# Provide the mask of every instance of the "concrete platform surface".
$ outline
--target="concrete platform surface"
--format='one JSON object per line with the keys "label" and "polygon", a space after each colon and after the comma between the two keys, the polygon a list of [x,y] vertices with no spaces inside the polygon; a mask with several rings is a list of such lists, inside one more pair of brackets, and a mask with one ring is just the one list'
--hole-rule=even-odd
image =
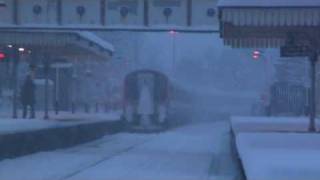
{"label": "concrete platform surface", "polygon": [[18,119],[0,118],[0,160],[8,158],[14,158],[25,155],[42,151],[47,151],[69,147],[79,144],[94,140],[103,136],[106,134],[112,134],[121,131],[123,126],[118,114],[114,113],[108,114],[76,114],[72,115],[65,114],[61,114],[49,120],[33,119]]}

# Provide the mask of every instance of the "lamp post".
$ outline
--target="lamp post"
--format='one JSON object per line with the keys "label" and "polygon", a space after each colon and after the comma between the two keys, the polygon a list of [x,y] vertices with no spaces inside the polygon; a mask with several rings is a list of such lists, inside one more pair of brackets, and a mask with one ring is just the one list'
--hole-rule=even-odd
{"label": "lamp post", "polygon": [[174,30],[170,30],[172,31],[169,31],[169,33],[172,38],[172,61],[171,72],[174,77],[176,58],[176,37],[178,33],[178,32]]}
{"label": "lamp post", "polygon": [[12,116],[15,120],[18,117],[17,112],[17,100],[18,82],[18,78],[17,80],[18,73],[17,71],[20,59],[20,53],[24,52],[24,48],[18,48],[20,49],[12,48],[13,62],[13,108],[13,112]]}
{"label": "lamp post", "polygon": [[86,99],[87,97],[85,104],[85,111],[86,113],[90,113],[90,104],[88,103],[91,103],[87,101],[89,101],[91,97],[90,98],[89,82],[90,78],[92,75],[92,71],[89,69],[87,69],[85,73],[86,81],[85,80],[86,84],[86,93],[85,91],[86,95]]}
{"label": "lamp post", "polygon": [[75,105],[76,93],[77,91],[76,86],[77,82],[76,82],[78,77],[75,65],[73,67],[72,82],[72,97],[71,110],[72,114],[74,114],[76,110]]}
{"label": "lamp post", "polygon": [[311,72],[310,70],[311,81],[311,85],[310,100],[309,104],[310,108],[310,118],[309,131],[312,132],[316,132],[316,121],[315,123],[316,115],[316,94],[316,64],[318,60],[318,54],[315,50],[315,52],[311,53],[310,58],[309,56],[310,66]]}
{"label": "lamp post", "polygon": [[55,71],[56,78],[55,85],[55,113],[56,115],[59,114],[59,104],[60,88],[60,79],[59,68],[58,64],[56,64]]}
{"label": "lamp post", "polygon": [[254,60],[259,61],[257,60],[262,59],[264,64],[264,70],[265,76],[266,86],[268,87],[270,84],[269,69],[269,65],[268,63],[271,58],[266,56],[264,51],[260,50],[254,50],[252,54],[253,61]]}
{"label": "lamp post", "polygon": [[48,101],[49,97],[48,99],[49,94],[48,89],[49,83],[49,79],[50,63],[49,56],[47,54],[44,56],[43,63],[44,70],[45,82],[45,86],[44,99],[45,107],[44,112],[45,110],[44,115],[44,119],[49,119],[49,115],[48,110],[49,110],[48,105]]}
{"label": "lamp post", "polygon": [[254,50],[252,54],[252,58],[257,61],[260,59],[262,59],[263,60],[264,68],[265,87],[264,90],[265,91],[261,97],[266,109],[266,114],[269,115],[270,115],[271,111],[270,113],[270,89],[269,91],[270,86],[270,82],[269,61],[271,58],[266,56],[266,55],[265,51],[258,50]]}

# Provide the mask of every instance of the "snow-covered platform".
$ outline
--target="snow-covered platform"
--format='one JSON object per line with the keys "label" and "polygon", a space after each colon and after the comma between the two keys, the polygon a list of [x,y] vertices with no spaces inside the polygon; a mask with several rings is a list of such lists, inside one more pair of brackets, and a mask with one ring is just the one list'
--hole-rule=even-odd
{"label": "snow-covered platform", "polygon": [[99,180],[160,180],[209,180],[209,170],[212,163],[219,154],[225,150],[220,147],[221,136],[228,131],[227,123],[204,123],[202,124],[194,124],[156,134],[117,133],[86,144],[66,149],[47,152],[38,153],[14,159],[10,159],[0,162],[0,179],[21,180],[27,175],[28,179],[39,180],[84,180],[88,179]]}
{"label": "snow-covered platform", "polygon": [[[232,130],[235,134],[243,132],[304,132],[308,131],[309,124],[309,120],[308,117],[253,117],[238,117],[236,116],[231,118],[231,124]],[[319,122],[317,126],[318,130],[320,127],[320,122],[318,119],[317,122]]]}
{"label": "snow-covered platform", "polygon": [[82,114],[80,113],[74,114],[63,112],[58,115],[52,115],[49,120],[37,119],[11,119],[4,116],[0,117],[0,142],[1,146],[0,151],[0,159],[11,158],[41,151],[46,151],[61,148],[69,147],[81,143],[87,142],[103,136],[107,133],[114,133],[120,131],[122,127],[122,124],[120,120],[120,114],[116,112],[96,114]]}
{"label": "snow-covered platform", "polygon": [[247,180],[299,180],[303,179],[308,180],[312,180],[319,179],[320,175],[320,158],[318,157],[320,154],[320,134],[314,133],[308,133],[308,129],[309,121],[307,117],[233,117],[231,120],[233,139],[233,144],[239,159],[242,165],[243,172]]}
{"label": "snow-covered platform", "polygon": [[318,180],[320,176],[320,134],[298,133],[240,133],[236,138],[236,143],[239,155],[241,159],[247,180],[314,180]]}

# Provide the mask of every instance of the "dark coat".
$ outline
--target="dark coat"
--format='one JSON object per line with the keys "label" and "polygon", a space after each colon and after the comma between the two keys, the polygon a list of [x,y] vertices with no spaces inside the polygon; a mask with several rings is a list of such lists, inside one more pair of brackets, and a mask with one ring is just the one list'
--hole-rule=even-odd
{"label": "dark coat", "polygon": [[21,103],[24,105],[34,105],[35,103],[35,85],[33,81],[30,76],[27,76],[27,77],[24,82],[24,83],[21,88],[21,95],[20,93]]}

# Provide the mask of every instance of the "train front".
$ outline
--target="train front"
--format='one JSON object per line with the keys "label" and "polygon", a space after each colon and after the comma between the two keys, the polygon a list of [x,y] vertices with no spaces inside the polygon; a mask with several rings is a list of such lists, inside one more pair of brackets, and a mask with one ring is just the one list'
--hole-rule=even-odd
{"label": "train front", "polygon": [[163,74],[159,72],[150,70],[141,70],[130,73],[126,76],[124,86],[124,98],[123,117],[125,121],[127,127],[132,131],[150,132],[159,131],[166,129],[168,125],[168,118],[167,118],[169,102],[168,94],[169,88],[168,81],[167,77]]}

